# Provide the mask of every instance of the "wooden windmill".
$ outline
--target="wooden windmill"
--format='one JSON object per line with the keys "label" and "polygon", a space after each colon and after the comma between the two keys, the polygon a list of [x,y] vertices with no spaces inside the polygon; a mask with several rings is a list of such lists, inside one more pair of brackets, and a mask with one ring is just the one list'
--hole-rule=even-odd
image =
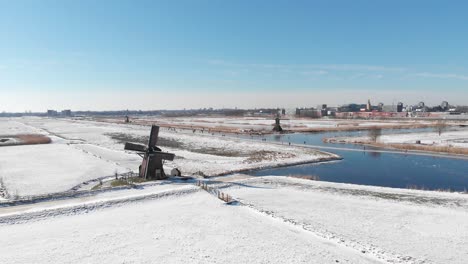
{"label": "wooden windmill", "polygon": [[166,178],[163,167],[164,160],[168,160],[170,161],[174,160],[175,154],[172,153],[162,152],[162,150],[156,146],[158,139],[159,130],[159,126],[153,125],[151,131],[148,146],[141,144],[130,143],[130,142],[125,143],[125,150],[137,151],[139,155],[143,158],[141,165],[139,167],[139,176],[146,179],[162,179]]}

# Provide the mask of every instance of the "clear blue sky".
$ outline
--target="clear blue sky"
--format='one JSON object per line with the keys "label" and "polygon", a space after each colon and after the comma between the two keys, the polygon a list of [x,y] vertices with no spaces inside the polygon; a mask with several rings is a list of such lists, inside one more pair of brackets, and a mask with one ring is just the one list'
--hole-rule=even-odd
{"label": "clear blue sky", "polygon": [[[451,94],[457,104],[468,103],[468,1],[332,1],[218,1],[189,0],[185,1],[77,1],[19,1],[0,0],[0,90],[8,99],[0,99],[0,110],[22,110],[25,105],[12,103],[19,95],[41,93],[61,95],[64,101],[71,101],[69,94],[88,96],[101,93],[120,94],[131,92],[144,94],[161,93],[167,90],[180,95],[188,106],[203,104],[191,102],[188,94],[207,93],[215,96],[205,105],[215,104],[216,94],[229,93],[260,94],[290,92],[298,93],[372,91],[378,100],[405,100],[404,92],[435,94],[442,92]],[[42,107],[36,102],[31,108],[41,110],[47,108],[46,101]],[[420,97],[438,102],[443,98]],[[74,102],[73,107],[81,108],[78,102]],[[138,108],[138,104],[131,105],[125,107]],[[97,107],[105,101],[96,101]]]}

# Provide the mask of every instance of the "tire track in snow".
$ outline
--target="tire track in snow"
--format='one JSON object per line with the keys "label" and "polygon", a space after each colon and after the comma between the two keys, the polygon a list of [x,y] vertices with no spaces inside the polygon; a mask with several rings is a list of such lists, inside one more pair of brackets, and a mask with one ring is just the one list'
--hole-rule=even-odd
{"label": "tire track in snow", "polygon": [[347,240],[334,233],[322,228],[320,228],[311,224],[303,223],[291,218],[287,218],[279,215],[272,211],[260,208],[248,202],[238,198],[234,198],[241,205],[249,209],[253,212],[280,222],[293,226],[320,238],[333,243],[356,251],[357,254],[361,254],[364,256],[370,257],[383,263],[387,263],[427,264],[432,263],[427,260],[416,259],[416,258],[409,256],[405,256],[392,252],[386,251],[371,244],[367,244],[354,240]]}
{"label": "tire track in snow", "polygon": [[138,195],[131,195],[124,197],[117,197],[94,201],[77,203],[49,208],[42,208],[35,210],[17,213],[8,214],[0,217],[0,225],[8,225],[19,224],[34,221],[38,221],[64,215],[73,215],[87,213],[106,208],[115,207],[147,200],[153,200],[173,196],[185,195],[201,191],[202,190],[189,185],[185,188],[176,190],[162,191],[148,194]]}
{"label": "tire track in snow", "polygon": [[[357,254],[361,254],[364,256],[370,257],[382,263],[393,263],[424,264],[432,263],[425,259],[419,259],[409,256],[403,256],[394,252],[387,251],[371,244],[368,244],[351,239],[346,239],[328,230],[312,224],[300,222],[294,219],[281,216],[273,211],[259,207],[252,203],[234,196],[230,196],[236,201],[238,205],[246,207],[255,213],[279,222],[290,225],[324,240],[354,250]],[[217,182],[215,183],[211,182],[212,188],[223,189],[232,185],[237,184],[228,182],[222,183]]]}

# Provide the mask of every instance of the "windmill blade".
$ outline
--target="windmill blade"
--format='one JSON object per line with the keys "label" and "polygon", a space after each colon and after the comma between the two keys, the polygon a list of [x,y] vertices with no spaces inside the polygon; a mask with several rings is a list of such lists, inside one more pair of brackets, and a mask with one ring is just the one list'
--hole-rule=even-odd
{"label": "windmill blade", "polygon": [[148,149],[145,148],[147,147],[141,144],[137,144],[128,142],[124,144],[126,145],[125,146],[124,149],[126,150],[137,151],[144,152]]}
{"label": "windmill blade", "polygon": [[156,146],[158,139],[159,130],[159,126],[153,125],[151,131],[148,147],[150,149]]}
{"label": "windmill blade", "polygon": [[157,152],[149,154],[151,156],[161,158],[163,160],[173,161],[175,157],[175,154],[171,153],[163,152]]}

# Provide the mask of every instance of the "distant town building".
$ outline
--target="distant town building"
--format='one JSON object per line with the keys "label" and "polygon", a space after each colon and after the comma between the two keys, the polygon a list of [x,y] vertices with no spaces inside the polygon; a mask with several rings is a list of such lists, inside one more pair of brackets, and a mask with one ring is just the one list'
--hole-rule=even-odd
{"label": "distant town building", "polygon": [[353,104],[349,104],[338,107],[338,112],[360,112],[362,108],[363,109],[365,110],[367,105],[359,104],[351,103]]}
{"label": "distant town building", "polygon": [[397,112],[403,112],[403,103],[401,102],[400,101],[397,105]]}
{"label": "distant town building", "polygon": [[398,111],[398,106],[392,105],[384,105],[382,108],[382,112],[398,112],[397,109]]}
{"label": "distant town building", "polygon": [[324,116],[328,116],[329,114],[328,115],[329,110],[327,106],[327,104],[322,104],[317,106],[317,110],[320,111],[320,115],[323,117]]}
{"label": "distant town building", "polygon": [[384,103],[380,102],[378,105],[377,110],[379,111],[383,111]]}
{"label": "distant town building", "polygon": [[55,110],[47,110],[47,116],[52,117],[56,117],[58,114],[59,113]]}
{"label": "distant town building", "polygon": [[444,111],[448,111],[450,107],[448,102],[447,101],[443,101],[440,106],[443,112]]}
{"label": "distant town building", "polygon": [[66,110],[62,110],[61,115],[65,117],[71,117],[72,115],[72,114],[71,110],[67,109]]}
{"label": "distant town building", "polygon": [[321,110],[319,110],[312,108],[296,108],[296,116],[303,117],[318,118],[322,116],[321,114]]}
{"label": "distant town building", "polygon": [[369,98],[365,109],[365,110],[369,112],[372,111],[372,106]]}

